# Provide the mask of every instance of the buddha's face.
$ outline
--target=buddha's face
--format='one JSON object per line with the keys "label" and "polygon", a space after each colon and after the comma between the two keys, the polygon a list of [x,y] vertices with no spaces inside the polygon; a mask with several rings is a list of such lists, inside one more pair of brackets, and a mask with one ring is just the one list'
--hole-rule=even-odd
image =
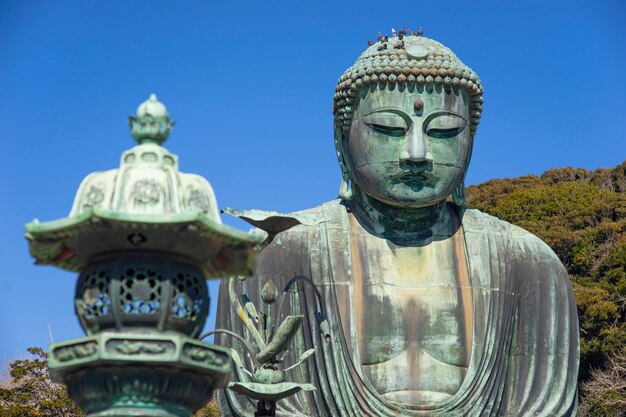
{"label": "buddha's face", "polygon": [[355,105],[353,121],[344,146],[346,161],[350,168],[354,181],[362,191],[371,197],[390,205],[402,207],[426,207],[445,200],[451,194],[462,179],[467,166],[471,143],[469,120],[469,95],[463,90],[446,89],[441,87],[406,86],[392,88],[381,86],[373,86],[360,91]]}

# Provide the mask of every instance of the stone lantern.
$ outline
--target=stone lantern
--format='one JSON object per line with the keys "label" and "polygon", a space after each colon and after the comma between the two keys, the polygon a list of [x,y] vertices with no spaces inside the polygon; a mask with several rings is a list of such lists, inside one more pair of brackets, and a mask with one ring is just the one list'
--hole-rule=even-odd
{"label": "stone lantern", "polygon": [[49,349],[49,368],[53,380],[66,384],[72,399],[91,417],[119,416],[187,417],[207,403],[214,389],[225,386],[229,379],[231,358],[227,349],[197,341],[208,314],[209,302],[206,279],[237,275],[250,275],[261,244],[257,236],[244,233],[221,224],[213,191],[206,179],[197,175],[181,173],[178,169],[178,157],[161,146],[173,126],[165,107],[153,94],[129,119],[132,135],[139,144],[123,153],[119,169],[91,173],[81,183],[69,216],[63,219],[42,223],[35,221],[25,226],[31,254],[39,265],[50,265],[79,273],[75,295],[75,310],[86,337],[51,345]]}

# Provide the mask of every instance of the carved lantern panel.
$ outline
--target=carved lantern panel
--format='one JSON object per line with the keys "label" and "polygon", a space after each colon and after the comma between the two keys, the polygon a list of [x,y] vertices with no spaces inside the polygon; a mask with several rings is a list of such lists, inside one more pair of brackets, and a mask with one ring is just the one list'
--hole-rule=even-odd
{"label": "carved lantern panel", "polygon": [[83,328],[87,335],[92,335],[104,330],[119,330],[144,328],[162,331],[176,331],[195,338],[201,330],[208,313],[209,300],[205,278],[201,270],[192,264],[184,261],[154,253],[136,253],[127,255],[103,258],[90,264],[80,275],[76,288],[75,299],[76,312]]}

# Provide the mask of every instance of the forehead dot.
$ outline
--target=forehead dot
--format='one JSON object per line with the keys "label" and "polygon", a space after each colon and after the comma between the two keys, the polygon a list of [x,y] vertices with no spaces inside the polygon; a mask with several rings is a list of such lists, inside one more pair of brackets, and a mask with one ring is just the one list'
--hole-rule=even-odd
{"label": "forehead dot", "polygon": [[416,112],[419,112],[423,110],[424,104],[423,100],[419,98],[415,100],[414,104],[414,108]]}

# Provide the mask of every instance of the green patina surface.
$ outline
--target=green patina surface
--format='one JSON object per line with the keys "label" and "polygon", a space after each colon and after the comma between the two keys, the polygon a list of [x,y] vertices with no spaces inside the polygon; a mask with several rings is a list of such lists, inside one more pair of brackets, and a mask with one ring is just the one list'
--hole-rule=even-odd
{"label": "green patina surface", "polygon": [[201,265],[206,278],[216,278],[233,274],[246,276],[251,273],[261,238],[218,223],[201,213],[129,214],[97,207],[87,209],[76,216],[43,223],[33,222],[26,225],[26,236],[29,241],[31,254],[39,265],[52,265],[74,272],[82,270],[96,255],[111,252],[151,251],[176,254],[186,257]]}
{"label": "green patina surface", "polygon": [[[83,364],[87,362],[98,362],[103,365],[107,363],[122,364],[139,360],[159,364],[172,363],[181,368],[187,367],[193,369],[197,366],[219,373],[227,373],[230,369],[228,349],[219,346],[211,345],[177,334],[166,334],[162,333],[142,334],[127,332],[103,332],[96,335],[50,345],[50,351],[49,362],[55,371],[52,375],[53,379],[59,383],[62,379],[59,374],[75,371]],[[222,378],[222,385],[226,383],[226,378]]]}
{"label": "green patina surface", "polygon": [[[315,349],[314,359],[288,373],[294,382],[311,383],[317,388],[287,397],[278,402],[276,415],[293,416],[323,415],[334,416],[371,415],[390,416],[523,416],[538,415],[573,416],[576,412],[576,381],[579,353],[577,313],[567,273],[555,255],[544,243],[526,231],[492,217],[463,207],[465,178],[482,109],[482,87],[479,78],[447,48],[434,40],[401,32],[396,36],[372,44],[339,80],[334,97],[335,144],[342,173],[340,199],[293,215],[254,211],[230,211],[267,232],[266,246],[259,256],[253,279],[241,284],[251,304],[264,298],[262,283],[270,279],[282,288],[296,276],[308,276],[318,290],[307,287],[287,294],[284,310],[272,311],[276,323],[300,312],[304,331],[294,334],[295,345],[284,360],[294,362],[309,349]],[[217,326],[230,329],[253,343],[258,337],[245,320],[243,325],[230,313],[227,287],[222,285]],[[243,396],[258,395],[241,389],[220,392],[219,404],[224,415],[247,416],[253,411]],[[315,306],[321,297],[326,320],[319,323]],[[234,358],[244,353],[233,344]],[[239,379],[244,375],[239,365],[234,370]]]}
{"label": "green patina surface", "polygon": [[119,168],[90,174],[81,183],[68,218],[42,223],[35,221],[25,226],[31,254],[39,265],[49,265],[81,273],[76,287],[75,306],[80,323],[88,337],[50,345],[49,367],[52,378],[67,385],[70,397],[91,417],[151,416],[156,417],[188,417],[207,403],[215,389],[227,385],[231,367],[230,350],[195,340],[204,325],[208,311],[209,297],[205,280],[232,275],[247,276],[252,272],[258,251],[262,248],[262,237],[244,233],[221,224],[213,189],[204,178],[178,171],[178,157],[159,145],[167,139],[174,124],[163,105],[152,95],[129,120],[132,135],[139,145],[123,153]]}
{"label": "green patina surface", "polygon": [[[245,347],[244,357],[240,356],[237,350],[232,350],[232,356],[238,381],[229,384],[228,389],[258,402],[255,416],[273,416],[275,412],[276,402],[298,393],[314,391],[315,387],[311,383],[293,382],[284,382],[287,372],[302,365],[315,353],[315,349],[310,349],[302,353],[299,359],[286,368],[283,364],[291,348],[303,346],[301,342],[293,344],[297,334],[301,329],[303,316],[287,315],[280,323],[272,319],[272,306],[279,298],[279,292],[271,279],[264,283],[261,292],[261,301],[265,304],[258,307],[251,302],[247,294],[239,294],[237,290],[238,278],[230,278],[228,285],[228,292],[233,315],[237,316],[245,328],[245,332],[235,333],[227,329],[217,329],[202,335],[201,339],[211,334],[228,335],[243,343]],[[286,286],[279,303],[279,316],[287,292],[292,284]],[[299,220],[291,219],[289,227],[299,224]],[[275,218],[284,217],[274,211]],[[255,213],[247,213],[248,216],[254,217]],[[259,328],[254,326],[255,321]]]}

